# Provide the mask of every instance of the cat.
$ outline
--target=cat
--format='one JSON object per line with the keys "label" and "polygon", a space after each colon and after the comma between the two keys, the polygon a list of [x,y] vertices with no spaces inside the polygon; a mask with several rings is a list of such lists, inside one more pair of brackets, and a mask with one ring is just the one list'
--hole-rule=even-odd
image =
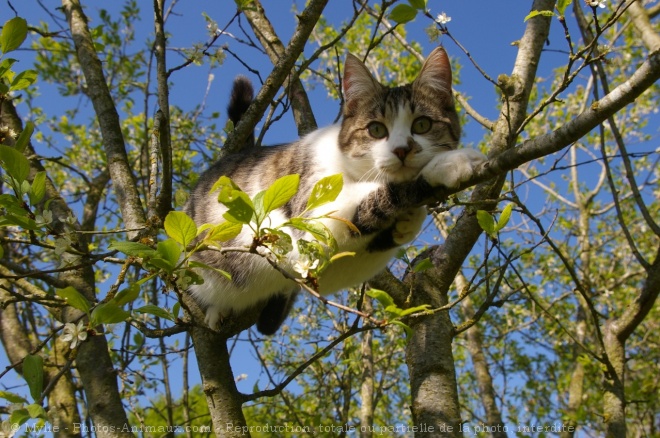
{"label": "cat", "polygon": [[[356,255],[335,260],[318,277],[319,292],[325,295],[365,282],[384,269],[399,247],[414,240],[421,228],[426,216],[426,208],[418,205],[430,196],[434,187],[442,186],[455,188],[472,176],[474,168],[486,160],[484,155],[473,149],[456,149],[461,131],[452,93],[452,74],[448,56],[441,46],[431,52],[413,83],[391,88],[381,85],[357,57],[347,54],[342,83],[344,99],[342,122],[315,131],[290,144],[268,147],[254,147],[254,136],[250,139],[243,152],[225,157],[202,174],[184,210],[199,224],[222,222],[226,208],[217,201],[217,193],[208,193],[220,176],[226,175],[251,196],[269,187],[277,178],[290,174],[300,174],[300,191],[285,205],[271,214],[272,227],[304,211],[312,186],[322,177],[342,173],[344,182],[343,189],[336,200],[313,211],[314,216],[334,211],[333,215],[352,222],[354,229],[341,221],[329,219],[325,222],[338,242],[339,251],[352,251]],[[216,251],[201,251],[193,256],[196,260],[231,273],[231,281],[210,269],[198,269],[205,283],[191,286],[189,291],[199,304],[206,309],[205,322],[214,329],[224,318],[256,306],[262,307],[256,328],[265,335],[274,334],[288,315],[299,289],[297,284],[287,279],[259,255],[247,253],[222,254]],[[234,83],[228,111],[231,119],[236,125],[253,99],[253,89],[248,79],[239,76]],[[245,226],[243,232],[227,245],[249,247],[254,237]],[[290,273],[298,255],[296,249],[281,263]],[[303,236],[299,230],[290,231],[293,241]]]}

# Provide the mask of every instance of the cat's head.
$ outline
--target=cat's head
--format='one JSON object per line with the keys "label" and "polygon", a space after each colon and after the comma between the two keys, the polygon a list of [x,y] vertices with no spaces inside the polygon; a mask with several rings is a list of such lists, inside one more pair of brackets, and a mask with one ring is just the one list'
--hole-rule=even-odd
{"label": "cat's head", "polygon": [[429,55],[413,83],[395,87],[387,87],[380,84],[358,58],[350,54],[346,58],[343,82],[344,99],[343,118],[339,140],[339,144],[345,158],[349,161],[349,176],[354,179],[398,182],[414,180],[421,170],[438,152],[456,148],[460,134],[460,127],[451,90],[452,76],[449,60],[443,48],[438,47]]}

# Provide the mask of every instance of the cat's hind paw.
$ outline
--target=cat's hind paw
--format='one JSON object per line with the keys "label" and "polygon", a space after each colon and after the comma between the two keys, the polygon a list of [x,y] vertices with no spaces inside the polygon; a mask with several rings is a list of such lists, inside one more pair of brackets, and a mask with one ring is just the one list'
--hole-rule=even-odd
{"label": "cat's hind paw", "polygon": [[423,206],[419,208],[413,208],[404,211],[397,216],[392,236],[394,242],[397,246],[405,244],[413,241],[419,232],[426,217],[426,210]]}
{"label": "cat's hind paw", "polygon": [[444,152],[438,155],[427,165],[422,170],[422,175],[426,181],[434,187],[443,186],[450,188],[457,188],[462,183],[469,180],[472,176],[476,167],[481,164],[487,161],[487,157],[478,150],[467,148]]}

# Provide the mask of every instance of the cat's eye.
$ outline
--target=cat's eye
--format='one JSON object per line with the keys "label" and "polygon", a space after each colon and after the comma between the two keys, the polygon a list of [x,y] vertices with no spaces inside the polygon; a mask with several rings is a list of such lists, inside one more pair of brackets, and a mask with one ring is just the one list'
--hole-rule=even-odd
{"label": "cat's eye", "polygon": [[369,133],[373,138],[380,139],[384,138],[388,136],[388,132],[387,128],[383,123],[379,122],[371,122],[367,127]]}
{"label": "cat's eye", "polygon": [[412,133],[417,134],[425,134],[430,130],[432,123],[431,119],[427,117],[419,117],[413,121],[411,129]]}

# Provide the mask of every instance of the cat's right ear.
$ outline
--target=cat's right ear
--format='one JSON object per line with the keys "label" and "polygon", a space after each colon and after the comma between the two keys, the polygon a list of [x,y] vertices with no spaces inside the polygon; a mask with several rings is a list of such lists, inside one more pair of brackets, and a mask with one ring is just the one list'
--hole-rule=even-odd
{"label": "cat's right ear", "polygon": [[344,104],[344,114],[347,115],[352,113],[356,108],[359,102],[367,102],[376,98],[383,87],[371,74],[365,65],[356,57],[349,53],[345,62],[344,75],[342,83],[345,103]]}

